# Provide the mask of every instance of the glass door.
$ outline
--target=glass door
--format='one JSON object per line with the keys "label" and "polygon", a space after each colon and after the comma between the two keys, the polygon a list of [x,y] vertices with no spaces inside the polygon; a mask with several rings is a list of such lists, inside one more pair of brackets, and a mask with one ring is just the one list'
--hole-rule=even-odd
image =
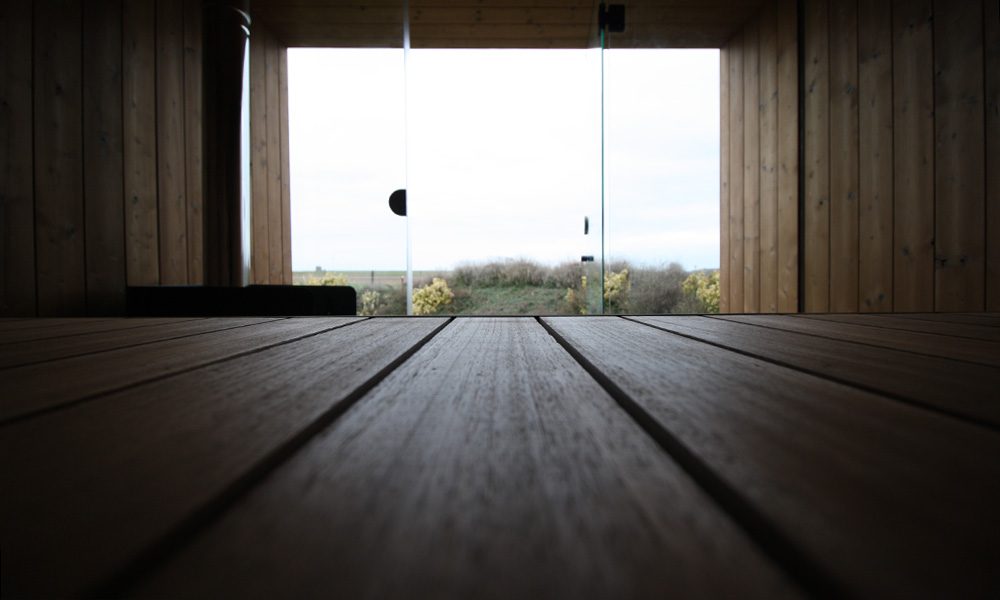
{"label": "glass door", "polygon": [[416,286],[421,287],[447,274],[450,288],[458,288],[452,310],[472,307],[481,314],[601,313],[600,97],[594,93],[600,82],[600,50],[467,50],[414,48],[408,55],[408,172]]}
{"label": "glass door", "polygon": [[392,2],[380,2],[377,11],[344,11],[343,47],[289,49],[289,121],[292,205],[293,257],[296,283],[351,285],[357,290],[360,312],[368,314],[407,314],[407,212],[398,192],[406,189],[405,6],[403,0]]}

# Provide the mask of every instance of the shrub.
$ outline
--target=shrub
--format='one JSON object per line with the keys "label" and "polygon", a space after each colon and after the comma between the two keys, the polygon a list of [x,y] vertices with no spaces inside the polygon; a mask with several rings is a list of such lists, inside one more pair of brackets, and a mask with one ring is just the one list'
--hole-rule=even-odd
{"label": "shrub", "polygon": [[687,277],[683,283],[682,288],[687,296],[694,299],[698,305],[698,310],[692,312],[717,313],[719,309],[720,289],[719,270],[708,273],[703,271],[693,273]]}
{"label": "shrub", "polygon": [[461,287],[508,287],[541,286],[546,284],[547,268],[533,261],[522,259],[508,259],[503,261],[494,261],[477,264],[464,264],[457,267],[452,274],[452,279],[455,285]]}
{"label": "shrub", "polygon": [[371,289],[367,289],[361,294],[360,298],[361,306],[358,313],[363,316],[372,316],[376,314],[381,303],[381,295],[378,291]]}
{"label": "shrub", "polygon": [[418,315],[428,315],[436,313],[442,307],[450,303],[454,297],[454,293],[449,288],[445,279],[435,277],[431,283],[413,291],[413,314]]}
{"label": "shrub", "polygon": [[681,286],[687,274],[679,264],[672,263],[665,267],[657,268],[637,268],[630,271],[629,311],[633,314],[665,314],[673,312],[679,312],[683,307],[679,306],[684,298],[684,294]]}
{"label": "shrub", "polygon": [[628,295],[630,287],[629,272],[628,268],[623,268],[617,272],[609,271],[605,277],[604,286],[604,299],[606,312],[618,313],[625,312],[628,306]]}
{"label": "shrub", "polygon": [[316,277],[310,276],[305,283],[308,285],[333,286],[344,286],[348,285],[348,280],[345,275],[335,274],[330,275],[325,275],[321,277]]}

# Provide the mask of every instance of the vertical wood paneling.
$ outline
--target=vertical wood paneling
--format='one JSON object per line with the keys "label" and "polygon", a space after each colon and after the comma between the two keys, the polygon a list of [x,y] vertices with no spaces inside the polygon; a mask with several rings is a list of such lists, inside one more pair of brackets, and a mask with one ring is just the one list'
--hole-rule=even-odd
{"label": "vertical wood paneling", "polygon": [[282,245],[283,278],[282,283],[289,285],[293,283],[291,236],[290,196],[290,173],[289,136],[288,125],[289,121],[288,100],[287,48],[281,47],[279,51],[279,66],[280,133],[281,165]]}
{"label": "vertical wood paneling", "polygon": [[744,84],[744,233],[744,294],[743,311],[752,313],[759,311],[759,272],[760,166],[759,95],[759,23],[754,19],[744,29],[744,70],[743,74]]}
{"label": "vertical wood paneling", "polygon": [[797,312],[799,308],[799,209],[799,87],[798,4],[796,0],[777,0],[777,32],[778,40],[777,59],[778,99],[778,138],[777,208],[778,246],[778,311],[783,312]]}
{"label": "vertical wood paneling", "polygon": [[837,312],[856,312],[858,305],[858,237],[859,221],[858,198],[858,154],[859,150],[858,103],[857,5],[852,2],[834,2],[830,3],[830,150],[830,253],[832,258],[830,268],[830,310]]}
{"label": "vertical wood paneling", "polygon": [[887,312],[893,309],[893,269],[892,265],[893,229],[893,174],[892,23],[891,0],[867,0],[859,3],[858,21],[859,25],[858,51],[859,55],[859,126],[864,135],[860,135],[859,158],[860,217],[859,222],[859,310],[863,312]]}
{"label": "vertical wood paneling", "polygon": [[730,209],[729,161],[730,147],[730,73],[729,69],[730,53],[727,45],[721,49],[720,54],[720,196],[721,200],[720,209],[720,313],[727,313],[731,311],[730,298],[730,266],[729,262],[730,248],[729,214]]}
{"label": "vertical wood paneling", "polygon": [[778,190],[777,183],[778,149],[778,105],[779,101],[777,71],[777,18],[775,1],[765,2],[761,15],[760,27],[759,82],[759,110],[760,162],[759,171],[760,183],[759,252],[760,312],[772,312],[778,311]]}
{"label": "vertical wood paneling", "polygon": [[987,233],[986,240],[986,310],[1000,312],[1000,3],[987,0],[984,4],[984,16],[985,62],[984,66],[986,99],[986,229]]}
{"label": "vertical wood paneling", "polygon": [[983,309],[985,300],[984,235],[985,205],[983,71],[982,5],[978,2],[957,2],[934,0],[935,128],[935,309],[942,311],[974,311]]}
{"label": "vertical wood paneling", "polygon": [[0,316],[31,316],[35,314],[35,242],[33,182],[32,92],[32,4],[29,0],[6,0],[0,4],[0,116],[0,273]]}
{"label": "vertical wood paneling", "polygon": [[729,259],[730,305],[733,312],[743,311],[744,285],[743,267],[744,263],[744,244],[743,240],[744,226],[744,107],[743,97],[744,87],[743,79],[744,57],[742,35],[737,35],[730,42],[730,170],[730,204],[729,209],[730,255]]}
{"label": "vertical wood paneling", "polygon": [[266,108],[267,104],[266,81],[266,42],[263,30],[258,27],[252,32],[250,47],[250,96],[251,130],[251,212],[252,232],[251,283],[269,284],[268,194],[267,174],[268,172]]}
{"label": "vertical wood paneling", "polygon": [[268,34],[265,50],[266,70],[266,113],[267,157],[268,214],[269,246],[268,252],[269,268],[269,283],[280,284],[283,280],[282,265],[283,261],[282,238],[283,223],[282,219],[281,168],[280,93],[278,75],[280,50],[274,37]]}
{"label": "vertical wood paneling", "polygon": [[805,95],[804,102],[804,171],[804,213],[803,217],[804,255],[804,309],[808,312],[824,312],[829,310],[830,258],[830,191],[829,118],[830,84],[828,30],[828,6],[826,0],[813,0],[804,4]]}
{"label": "vertical wood paneling", "polygon": [[204,282],[203,257],[203,235],[204,231],[203,214],[202,89],[202,0],[184,0],[184,90],[185,156],[185,189],[187,228],[187,276],[189,284],[200,284]]}
{"label": "vertical wood paneling", "polygon": [[84,314],[86,306],[85,261],[82,154],[81,23],[81,5],[79,0],[39,0],[35,5],[34,50],[34,104],[35,220],[38,311],[39,316]]}
{"label": "vertical wood paneling", "polygon": [[159,1],[157,5],[156,77],[157,91],[157,151],[160,263],[161,283],[166,285],[187,283],[187,216],[185,162],[184,81],[184,52],[183,3],[174,1]]}
{"label": "vertical wood paneling", "polygon": [[934,273],[933,250],[934,220],[934,129],[932,0],[896,0],[893,5],[893,149],[894,199],[893,310],[899,312],[925,312],[934,310]]}
{"label": "vertical wood paneling", "polygon": [[159,283],[159,243],[157,201],[156,123],[156,83],[155,0],[129,0],[123,3],[123,101],[125,221],[127,280],[129,285],[154,285]]}
{"label": "vertical wood paneling", "polygon": [[83,13],[83,154],[86,247],[86,282],[88,315],[120,315],[125,309],[125,266],[123,182],[122,91],[122,0],[94,0],[89,2]]}

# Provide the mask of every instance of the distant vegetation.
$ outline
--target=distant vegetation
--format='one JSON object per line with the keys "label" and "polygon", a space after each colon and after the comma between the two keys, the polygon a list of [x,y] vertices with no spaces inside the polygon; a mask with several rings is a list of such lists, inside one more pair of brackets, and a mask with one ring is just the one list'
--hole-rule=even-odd
{"label": "distant vegetation", "polygon": [[[594,293],[595,281],[588,281],[583,263],[567,262],[551,267],[527,260],[520,259],[461,265],[450,272],[416,272],[414,284],[414,314],[587,314],[587,292]],[[719,274],[717,270],[686,271],[676,263],[660,267],[633,266],[623,260],[607,264],[604,289],[605,314],[716,313],[719,305]],[[358,291],[358,315],[398,315],[406,313],[405,283],[401,272],[296,272],[295,283],[314,285],[351,285]]]}

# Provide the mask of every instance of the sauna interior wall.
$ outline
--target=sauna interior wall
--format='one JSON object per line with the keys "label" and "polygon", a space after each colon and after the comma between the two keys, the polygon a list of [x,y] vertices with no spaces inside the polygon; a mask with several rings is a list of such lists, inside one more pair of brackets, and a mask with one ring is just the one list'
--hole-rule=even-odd
{"label": "sauna interior wall", "polygon": [[798,191],[799,183],[797,6],[795,0],[767,0],[761,9],[721,50],[721,287],[720,310],[724,312],[796,312],[799,302]]}
{"label": "sauna interior wall", "polygon": [[264,24],[256,20],[252,26],[250,58],[251,162],[251,284],[292,284],[291,250],[288,108],[287,49]]}
{"label": "sauna interior wall", "polygon": [[803,274],[804,309],[809,312],[924,311],[1000,311],[1000,17],[996,0],[866,0],[855,2],[804,0],[803,5],[804,83],[804,123]]}
{"label": "sauna interior wall", "polygon": [[[4,0],[0,5],[0,270],[0,316],[106,315],[123,313],[125,285],[201,284],[203,277],[201,80],[202,45],[201,0]],[[253,237],[253,282],[291,283],[288,212],[287,133],[280,123],[286,123],[284,50],[264,31],[253,43],[253,177],[256,203]]]}

